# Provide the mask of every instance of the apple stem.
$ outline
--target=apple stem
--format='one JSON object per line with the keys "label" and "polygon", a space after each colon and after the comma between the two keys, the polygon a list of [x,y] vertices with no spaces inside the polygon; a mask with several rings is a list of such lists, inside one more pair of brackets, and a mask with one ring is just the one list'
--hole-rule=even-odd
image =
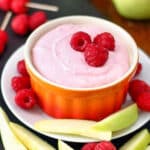
{"label": "apple stem", "polygon": [[28,2],[26,5],[27,7],[39,9],[51,11],[57,12],[59,10],[58,6],[51,5],[45,4],[36,3],[32,2]]}
{"label": "apple stem", "polygon": [[9,10],[6,14],[4,19],[0,27],[1,30],[5,30],[11,18],[12,14],[11,10],[10,12]]}

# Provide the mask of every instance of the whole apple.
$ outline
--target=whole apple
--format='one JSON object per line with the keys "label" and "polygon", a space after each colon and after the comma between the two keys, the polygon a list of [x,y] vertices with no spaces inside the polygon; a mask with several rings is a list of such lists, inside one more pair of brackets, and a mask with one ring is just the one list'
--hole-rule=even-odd
{"label": "whole apple", "polygon": [[126,18],[139,20],[144,19],[150,19],[150,0],[112,0],[113,3],[115,7],[119,14],[125,17]]}

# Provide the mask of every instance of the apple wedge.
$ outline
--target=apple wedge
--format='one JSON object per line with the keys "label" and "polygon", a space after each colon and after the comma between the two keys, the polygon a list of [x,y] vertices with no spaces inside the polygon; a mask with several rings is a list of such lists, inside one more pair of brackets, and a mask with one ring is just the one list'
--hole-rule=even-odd
{"label": "apple wedge", "polygon": [[73,148],[64,142],[60,140],[58,140],[58,150],[75,150]]}
{"label": "apple wedge", "polygon": [[112,134],[113,133],[109,130],[110,131],[103,131],[92,129],[91,126],[92,126],[97,122],[93,121],[86,120],[72,119],[53,119],[51,120],[42,120],[35,123],[34,127],[38,130],[42,132],[51,133],[65,134],[74,135],[83,136],[96,139],[99,140],[111,140]]}
{"label": "apple wedge", "polygon": [[14,134],[9,125],[9,119],[7,115],[0,106],[0,129],[1,137],[5,150],[27,150],[27,149],[19,140]]}
{"label": "apple wedge", "polygon": [[145,150],[147,146],[150,142],[150,134],[148,130],[146,129],[144,129],[142,130],[134,136],[122,146],[119,150]]}
{"label": "apple wedge", "polygon": [[96,123],[92,126],[93,129],[98,130],[107,130],[105,131],[109,130],[112,131],[112,132],[121,130],[126,128],[130,126],[136,122],[138,118],[138,109],[136,104],[132,104],[128,106],[123,109],[120,110],[114,113],[100,121]]}
{"label": "apple wedge", "polygon": [[10,126],[12,130],[20,141],[30,150],[54,150],[56,149],[51,146],[51,145],[44,141],[33,133],[21,126],[15,123],[10,122]]}

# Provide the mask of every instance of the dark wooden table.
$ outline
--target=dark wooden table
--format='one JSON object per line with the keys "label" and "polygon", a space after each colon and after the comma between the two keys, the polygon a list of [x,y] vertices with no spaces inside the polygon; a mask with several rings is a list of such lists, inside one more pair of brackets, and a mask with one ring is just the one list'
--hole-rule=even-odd
{"label": "dark wooden table", "polygon": [[[149,22],[137,22],[141,28],[145,29],[145,31],[140,31],[140,34],[138,29],[133,21],[127,20],[124,21],[124,19],[119,17],[119,18],[109,0],[94,0],[90,1],[86,0],[75,0],[77,1],[71,0],[62,0],[64,1],[58,0],[31,0],[34,2],[38,2],[50,4],[55,4],[59,6],[60,7],[60,11],[56,13],[52,12],[46,12],[49,20],[53,18],[70,15],[88,15],[95,16],[112,20],[112,21],[117,23],[121,25],[126,28],[126,27],[129,28],[129,32],[130,32],[130,28],[134,28],[133,29],[131,33],[133,32],[133,36],[139,33],[139,37],[137,35],[137,37],[135,36],[136,40],[137,41],[139,46],[145,50],[146,52],[150,54],[150,46],[148,46],[149,43],[145,44],[148,39],[149,39],[148,36],[150,36],[150,33]],[[24,36],[22,37],[17,35],[11,30],[10,25],[9,25],[6,30],[8,32],[9,36],[9,41],[6,48],[4,53],[0,56],[0,73],[1,73],[4,66],[12,53],[20,46],[24,44],[29,35]],[[2,93],[0,93],[0,105],[7,113],[11,120],[15,122],[23,125],[12,113],[8,108],[5,103],[2,96]],[[137,131],[133,132],[133,133],[121,138],[112,141],[117,147],[121,146],[121,145],[137,132]],[[57,147],[57,140],[40,135],[36,133],[36,134],[56,147]],[[75,143],[67,142],[76,150],[80,150],[80,148],[83,144],[79,143]],[[5,13],[1,11],[0,12],[0,23],[4,17]],[[141,128],[146,128],[150,129],[150,122],[146,124]],[[0,140],[0,150],[4,149]],[[37,10],[31,9],[30,9],[29,13],[30,13]],[[125,21],[127,24],[126,26],[124,23]],[[114,12],[114,14],[110,13]],[[143,36],[143,38],[140,37],[141,36]]]}

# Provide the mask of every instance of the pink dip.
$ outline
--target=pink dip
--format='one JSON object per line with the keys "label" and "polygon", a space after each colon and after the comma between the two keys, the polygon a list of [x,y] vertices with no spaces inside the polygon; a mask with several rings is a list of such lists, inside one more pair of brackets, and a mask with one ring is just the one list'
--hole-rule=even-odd
{"label": "pink dip", "polygon": [[82,24],[78,25],[70,24],[65,24],[59,26],[42,36],[37,42],[33,48],[32,52],[33,62],[34,65],[39,72],[41,74],[50,81],[66,87],[77,88],[88,88],[97,87],[103,85],[108,84],[114,81],[123,75],[129,68],[129,58],[125,41],[117,34],[112,33],[115,39],[115,52],[109,52],[109,57],[107,61],[104,66],[98,67],[91,67],[85,62],[83,53],[73,50],[70,45],[70,41],[72,34],[78,31],[82,31],[86,32],[90,35],[92,39],[98,34],[102,32],[108,32],[108,29],[105,27],[100,27],[93,24]]}

